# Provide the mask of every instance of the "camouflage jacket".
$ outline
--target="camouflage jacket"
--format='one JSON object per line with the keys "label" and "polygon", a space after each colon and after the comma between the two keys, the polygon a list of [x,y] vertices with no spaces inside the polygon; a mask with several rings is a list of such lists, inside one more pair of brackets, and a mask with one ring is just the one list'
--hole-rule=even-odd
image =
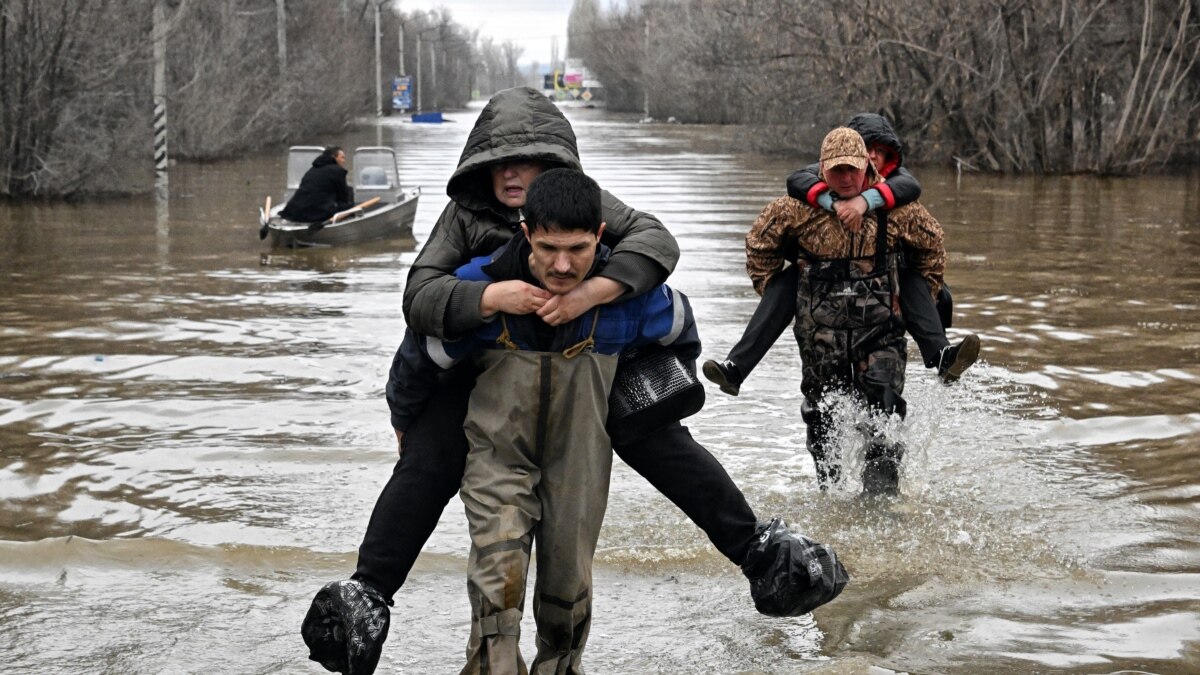
{"label": "camouflage jacket", "polygon": [[[799,249],[818,258],[825,259],[870,256],[874,254],[877,223],[873,217],[864,218],[859,232],[853,234],[833,214],[813,208],[791,197],[781,197],[768,204],[760,213],[746,237],[747,270],[756,291],[761,295],[767,283],[784,265],[787,251]],[[918,201],[889,211],[888,242],[893,249],[903,247],[907,265],[916,269],[926,280],[935,299],[942,284],[945,265],[944,234],[940,224]],[[796,264],[804,265],[804,257],[800,256]]]}

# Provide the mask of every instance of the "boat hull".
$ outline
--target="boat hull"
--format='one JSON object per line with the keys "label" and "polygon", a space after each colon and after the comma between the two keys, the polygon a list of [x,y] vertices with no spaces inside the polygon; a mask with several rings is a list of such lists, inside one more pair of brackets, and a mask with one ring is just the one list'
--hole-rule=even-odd
{"label": "boat hull", "polygon": [[271,248],[292,248],[329,247],[411,235],[419,198],[419,191],[412,191],[399,202],[383,205],[333,224],[328,224],[316,231],[311,231],[307,224],[290,222],[273,216],[268,224]]}

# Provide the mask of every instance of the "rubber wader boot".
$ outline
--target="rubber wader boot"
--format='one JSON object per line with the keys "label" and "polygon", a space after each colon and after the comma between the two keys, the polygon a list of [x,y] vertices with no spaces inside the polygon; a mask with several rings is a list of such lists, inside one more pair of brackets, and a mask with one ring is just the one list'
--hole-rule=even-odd
{"label": "rubber wader boot", "polygon": [[903,448],[899,445],[883,445],[874,443],[867,449],[865,465],[862,473],[863,483],[863,492],[868,495],[891,496],[899,495],[900,462],[903,455]]}

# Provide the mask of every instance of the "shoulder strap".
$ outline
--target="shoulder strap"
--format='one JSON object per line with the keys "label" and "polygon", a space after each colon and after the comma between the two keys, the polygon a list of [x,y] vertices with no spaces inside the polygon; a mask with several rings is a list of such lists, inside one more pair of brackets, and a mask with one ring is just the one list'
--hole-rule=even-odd
{"label": "shoulder strap", "polygon": [[600,307],[596,307],[595,312],[593,313],[591,330],[587,338],[580,342],[566,349],[563,353],[566,358],[571,359],[595,345],[595,341],[594,336],[598,322],[600,313]]}
{"label": "shoulder strap", "polygon": [[503,329],[501,333],[496,339],[496,343],[511,351],[516,351],[521,349],[511,338],[510,333],[505,314],[501,313],[500,318]]}
{"label": "shoulder strap", "polygon": [[875,270],[883,269],[887,265],[888,252],[888,238],[887,234],[888,220],[888,212],[884,209],[876,209],[876,215],[877,227],[875,251]]}

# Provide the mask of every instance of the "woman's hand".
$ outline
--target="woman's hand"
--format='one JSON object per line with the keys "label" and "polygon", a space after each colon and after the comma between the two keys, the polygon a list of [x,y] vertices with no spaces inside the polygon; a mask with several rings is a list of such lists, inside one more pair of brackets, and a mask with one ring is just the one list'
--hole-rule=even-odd
{"label": "woman's hand", "polygon": [[596,306],[613,301],[624,293],[625,287],[622,283],[606,277],[593,277],[582,282],[567,294],[552,296],[536,313],[549,325],[556,326],[570,322]]}
{"label": "woman's hand", "polygon": [[486,318],[500,312],[515,315],[522,315],[531,313],[540,309],[554,296],[548,291],[519,280],[508,280],[489,284],[485,289],[480,302],[481,315]]}

